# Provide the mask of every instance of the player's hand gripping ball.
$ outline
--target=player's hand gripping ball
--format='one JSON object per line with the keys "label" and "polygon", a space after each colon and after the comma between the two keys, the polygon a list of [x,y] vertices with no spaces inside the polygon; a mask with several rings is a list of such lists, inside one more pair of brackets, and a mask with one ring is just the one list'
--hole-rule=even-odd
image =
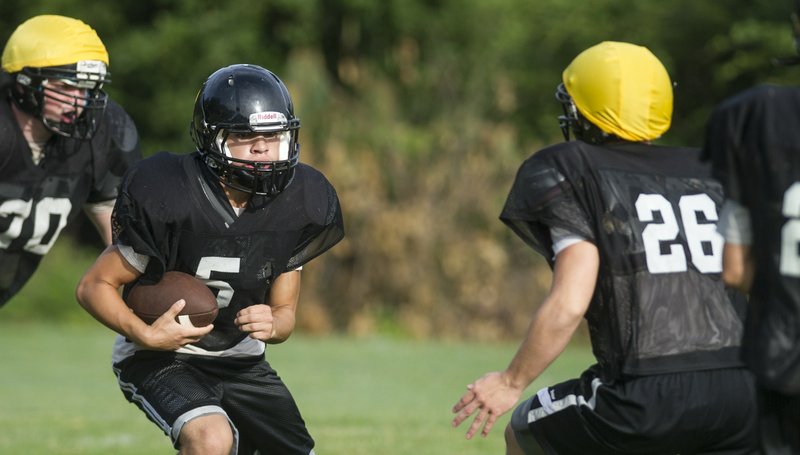
{"label": "player's hand gripping ball", "polygon": [[191,275],[177,271],[167,271],[158,283],[149,285],[139,283],[129,292],[126,301],[127,305],[147,324],[151,324],[174,304],[178,300],[183,299],[187,302],[176,319],[180,324],[190,324],[196,327],[203,327],[213,322],[218,313],[217,301],[213,293],[203,282]]}

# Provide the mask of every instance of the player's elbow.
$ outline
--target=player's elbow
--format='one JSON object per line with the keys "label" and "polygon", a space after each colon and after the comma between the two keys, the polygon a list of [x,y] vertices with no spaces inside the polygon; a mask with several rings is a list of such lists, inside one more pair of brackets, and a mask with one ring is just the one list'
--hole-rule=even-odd
{"label": "player's elbow", "polygon": [[738,268],[734,269],[730,268],[724,268],[722,274],[722,279],[727,286],[738,290],[744,293],[748,293],[750,288],[750,281],[747,276],[746,271],[742,268]]}
{"label": "player's elbow", "polygon": [[82,307],[86,308],[88,299],[89,299],[91,285],[90,285],[86,276],[83,276],[79,282],[76,288],[75,292],[75,296],[77,301]]}
{"label": "player's elbow", "polygon": [[723,281],[727,286],[737,288],[741,285],[743,278],[743,272],[740,268],[738,269],[728,267],[723,269],[722,276]]}
{"label": "player's elbow", "polygon": [[90,274],[86,274],[81,279],[76,287],[75,294],[76,299],[81,306],[88,311],[90,311],[91,302],[103,283],[94,278]]}
{"label": "player's elbow", "polygon": [[746,293],[749,292],[752,280],[753,272],[753,268],[749,254],[749,248],[746,246],[726,243],[723,252],[723,262],[722,279],[727,286],[734,288]]}

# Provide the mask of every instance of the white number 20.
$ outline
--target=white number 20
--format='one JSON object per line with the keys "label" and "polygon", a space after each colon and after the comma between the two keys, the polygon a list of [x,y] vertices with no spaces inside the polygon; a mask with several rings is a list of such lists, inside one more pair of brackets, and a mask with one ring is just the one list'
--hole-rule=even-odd
{"label": "white number 20", "polygon": [[[0,218],[11,219],[5,232],[0,232],[0,248],[6,248],[15,240],[20,237],[23,231],[23,225],[32,215],[33,229],[24,247],[25,250],[39,255],[45,255],[54,244],[59,234],[66,224],[72,205],[68,198],[58,198],[46,197],[37,202],[31,200],[11,199],[0,203]],[[51,233],[50,237],[46,239],[47,233]],[[52,227],[51,223],[56,223]]]}
{"label": "white number 20", "polygon": [[[635,203],[638,219],[647,224],[642,233],[648,270],[653,274],[683,272],[688,268],[685,250],[680,243],[672,243],[669,247],[669,251],[663,252],[661,246],[663,242],[676,242],[680,233],[680,227],[671,203],[661,194],[640,194]],[[681,196],[678,206],[691,261],[700,273],[719,273],[722,269],[721,254],[724,241],[717,231],[715,223],[699,223],[698,214],[702,213],[707,221],[717,221],[718,217],[715,202],[706,194]],[[661,214],[662,222],[658,223],[654,222],[655,211]],[[703,245],[710,245],[710,253],[706,254]]]}

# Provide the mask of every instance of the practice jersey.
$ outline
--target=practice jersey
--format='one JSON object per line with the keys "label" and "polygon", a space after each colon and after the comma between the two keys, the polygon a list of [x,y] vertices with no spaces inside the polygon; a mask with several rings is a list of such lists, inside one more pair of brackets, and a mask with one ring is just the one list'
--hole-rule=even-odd
{"label": "practice jersey", "polygon": [[800,88],[761,86],[745,91],[725,101],[716,108],[708,124],[705,152],[712,161],[715,175],[724,185],[726,196],[749,210],[752,233],[751,251],[756,262],[756,271],[750,294],[751,303],[745,339],[745,353],[748,364],[763,383],[785,393],[800,394],[800,128]]}
{"label": "practice jersey", "polygon": [[126,112],[116,103],[109,101],[94,136],[89,140],[81,141],[54,134],[45,146],[42,160],[36,165],[33,160],[31,150],[16,121],[8,100],[0,100],[0,308],[15,295],[34,273],[44,255],[49,251],[63,228],[78,215],[84,204],[116,199],[118,186],[129,165],[140,158],[139,139],[135,125]]}
{"label": "practice jersey", "polygon": [[[320,172],[305,164],[297,164],[292,182],[274,198],[254,196],[240,215],[236,216],[218,181],[210,172],[198,153],[179,155],[162,152],[137,164],[125,177],[113,214],[114,243],[131,247],[136,253],[150,257],[141,281],[157,282],[165,271],[177,270],[198,277],[216,294],[219,310],[213,331],[188,348],[189,352],[218,355],[245,340],[252,340],[234,324],[235,315],[244,307],[267,303],[271,285],[280,274],[296,269],[338,243],[345,235],[339,201],[334,188]],[[137,349],[130,343],[117,342],[115,361]],[[135,282],[126,286],[123,295],[127,293]]]}
{"label": "practice jersey", "polygon": [[717,214],[723,199],[720,185],[710,178],[710,170],[699,162],[697,149],[664,147],[631,143],[597,146],[574,140],[547,148],[528,158],[520,167],[500,218],[532,247],[552,261],[551,228],[570,232],[594,243],[599,251],[600,263],[596,288],[586,314],[593,351],[607,383],[625,375],[642,375],[741,366],[738,353],[742,331],[742,301],[732,302],[721,280],[721,255],[723,240],[716,230]]}

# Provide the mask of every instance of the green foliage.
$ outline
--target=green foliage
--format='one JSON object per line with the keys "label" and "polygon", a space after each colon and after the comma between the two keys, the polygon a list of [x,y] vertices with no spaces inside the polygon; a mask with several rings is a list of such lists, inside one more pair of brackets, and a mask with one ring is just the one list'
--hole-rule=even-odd
{"label": "green foliage", "polygon": [[[150,152],[157,148],[187,149],[190,145],[185,133],[195,93],[206,76],[215,69],[236,62],[258,63],[282,74],[296,54],[310,52],[322,58],[321,72],[335,85],[364,101],[372,96],[362,78],[383,79],[402,102],[393,107],[403,120],[424,126],[441,117],[457,123],[468,112],[480,119],[512,120],[523,138],[544,142],[555,137],[551,115],[558,110],[551,97],[561,70],[579,51],[602,40],[625,40],[649,46],[663,59],[680,88],[678,106],[689,118],[696,109],[706,110],[723,97],[761,80],[784,80],[797,74],[773,69],[770,58],[793,53],[789,21],[791,2],[729,0],[718,2],[640,0],[636,2],[601,0],[577,8],[573,2],[558,0],[531,2],[520,0],[426,0],[371,2],[362,0],[237,2],[147,0],[94,5],[91,9],[82,0],[6,0],[0,8],[0,39],[4,40],[18,23],[34,14],[55,13],[79,17],[97,29],[110,51],[114,81],[110,91],[135,114]],[[687,136],[680,117],[675,120],[682,141],[698,142],[696,134]],[[496,99],[503,84],[509,92],[506,100]]]}
{"label": "green foliage", "polygon": [[[184,153],[193,149],[187,130],[195,95],[207,76],[221,66],[243,62],[256,63],[276,71],[292,90],[303,125],[301,159],[320,168],[336,186],[345,212],[347,240],[306,268],[300,323],[308,328],[369,333],[386,327],[387,314],[397,322],[399,331],[414,336],[505,338],[525,331],[529,313],[549,287],[548,267],[496,220],[520,160],[547,143],[562,140],[555,120],[561,109],[552,97],[562,70],[579,51],[602,40],[624,40],[648,46],[661,58],[677,85],[673,129],[663,140],[668,143],[702,144],[705,121],[712,107],[728,95],[759,82],[789,82],[798,78],[797,69],[773,67],[772,58],[794,54],[789,18],[792,1],[728,0],[714,2],[643,0],[599,0],[579,4],[564,0],[332,0],[239,2],[147,0],[88,4],[82,0],[4,0],[0,5],[0,40],[4,40],[17,24],[33,14],[58,13],[79,17],[96,28],[110,51],[113,82],[108,89],[138,123],[146,155],[165,149]],[[37,307],[32,301],[55,301],[52,294],[43,295],[39,285],[31,285],[13,306]],[[40,273],[39,280],[71,269],[75,282],[83,270],[57,267]],[[53,292],[72,302],[72,289],[66,283]]]}
{"label": "green foliage", "polygon": [[[501,417],[489,437],[465,441],[466,423],[455,429],[450,426],[451,408],[465,390],[465,386],[485,371],[503,368],[515,349],[513,344],[455,344],[401,341],[382,338],[312,338],[301,335],[290,338],[285,344],[268,346],[267,358],[292,391],[309,429],[317,442],[317,452],[332,455],[384,454],[391,455],[461,455],[501,453],[503,449],[503,429],[510,416]],[[167,437],[134,406],[126,402],[118,388],[110,366],[111,332],[98,326],[74,328],[45,324],[11,324],[4,322],[0,324],[0,397],[0,453],[77,455],[110,454],[174,454]],[[576,376],[589,365],[591,356],[586,346],[574,345],[525,393],[532,394],[540,387]]]}

